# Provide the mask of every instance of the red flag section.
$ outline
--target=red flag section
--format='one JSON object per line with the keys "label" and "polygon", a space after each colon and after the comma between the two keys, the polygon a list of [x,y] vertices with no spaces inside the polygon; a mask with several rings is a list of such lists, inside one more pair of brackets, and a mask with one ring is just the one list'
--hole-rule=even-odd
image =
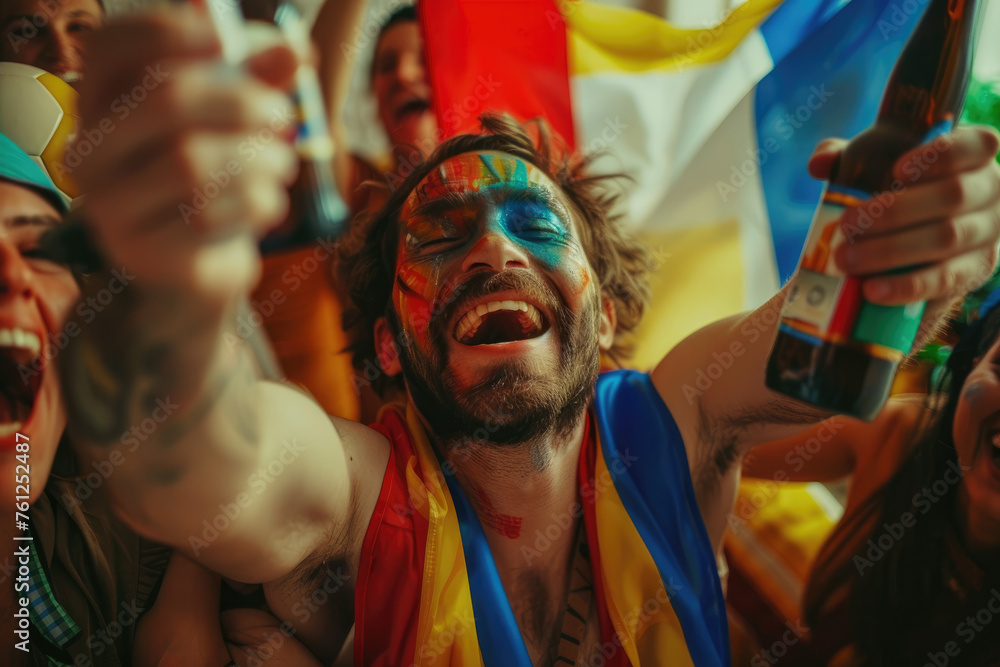
{"label": "red flag section", "polygon": [[432,90],[432,100],[442,140],[458,134],[479,132],[478,115],[488,111],[507,112],[521,121],[543,116],[572,150],[575,144],[569,82],[569,71],[565,20],[553,0],[420,0],[417,5],[418,18],[424,38],[428,76]]}

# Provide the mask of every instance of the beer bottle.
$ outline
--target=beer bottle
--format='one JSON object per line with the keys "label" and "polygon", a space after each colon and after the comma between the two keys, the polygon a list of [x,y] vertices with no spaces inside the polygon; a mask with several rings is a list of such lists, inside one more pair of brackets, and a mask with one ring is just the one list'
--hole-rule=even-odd
{"label": "beer bottle", "polygon": [[[834,249],[878,227],[878,220],[860,217],[856,224],[841,228],[840,219],[845,210],[875,196],[887,207],[909,181],[893,181],[893,164],[906,152],[951,130],[961,111],[969,78],[978,25],[977,14],[982,3],[975,0],[931,0],[890,75],[874,125],[855,137],[843,152],[835,166],[814,219],[780,321],[778,333],[766,369],[766,384],[772,389],[832,411],[848,414],[867,421],[873,419],[886,401],[897,368],[913,344],[924,309],[923,302],[885,308],[862,299],[860,278],[845,275],[834,265]],[[943,149],[930,143],[928,152]]]}
{"label": "beer bottle", "polygon": [[[327,115],[316,70],[311,64],[303,63],[297,71],[293,98],[298,113],[295,145],[299,156],[300,168],[298,177],[290,191],[290,210],[286,222],[261,241],[261,252],[271,252],[304,245],[322,239],[333,240],[343,232],[349,217],[347,206],[336,187],[332,167],[334,148],[327,123]],[[280,6],[275,16],[275,22],[293,44],[309,44],[309,37],[300,16],[291,4],[285,3]]]}

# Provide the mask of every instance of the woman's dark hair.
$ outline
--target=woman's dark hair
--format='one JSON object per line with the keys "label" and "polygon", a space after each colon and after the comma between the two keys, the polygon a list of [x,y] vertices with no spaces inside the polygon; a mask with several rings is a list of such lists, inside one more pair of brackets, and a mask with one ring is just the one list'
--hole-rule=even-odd
{"label": "woman's dark hair", "polygon": [[[856,655],[867,665],[896,665],[925,664],[927,656],[921,642],[915,641],[946,593],[943,572],[948,549],[946,536],[953,528],[959,484],[949,484],[945,496],[927,508],[927,500],[923,499],[923,510],[916,506],[917,496],[947,477],[946,473],[959,464],[953,433],[956,410],[967,377],[1000,333],[1000,307],[968,329],[950,355],[936,395],[944,404],[936,412],[929,404],[925,414],[934,415],[924,427],[917,430],[919,441],[888,483],[870,502],[882,504],[877,527],[900,523],[904,514],[909,513],[917,519],[886,553],[861,575],[854,578],[849,603]],[[856,555],[867,560],[868,540]],[[854,557],[849,566],[854,569]]]}

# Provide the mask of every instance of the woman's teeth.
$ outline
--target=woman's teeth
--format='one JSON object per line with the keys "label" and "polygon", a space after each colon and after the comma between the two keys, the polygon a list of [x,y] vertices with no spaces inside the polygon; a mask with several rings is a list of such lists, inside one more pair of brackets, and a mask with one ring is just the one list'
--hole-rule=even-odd
{"label": "woman's teeth", "polygon": [[8,423],[0,424],[0,437],[3,437],[19,431],[23,426],[23,422],[16,422],[12,423]]}
{"label": "woman's teeth", "polygon": [[37,357],[41,350],[41,342],[39,337],[35,333],[16,328],[0,328],[0,347],[5,348],[16,348],[25,350],[31,353],[33,357]]}

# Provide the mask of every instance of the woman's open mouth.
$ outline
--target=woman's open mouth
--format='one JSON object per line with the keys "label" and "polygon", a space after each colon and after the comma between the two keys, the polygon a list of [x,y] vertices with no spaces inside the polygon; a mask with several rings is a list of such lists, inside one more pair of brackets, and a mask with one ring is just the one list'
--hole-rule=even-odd
{"label": "woman's open mouth", "polygon": [[41,339],[36,333],[17,328],[0,328],[0,436],[5,436],[20,430],[31,415],[42,380],[40,365]]}

